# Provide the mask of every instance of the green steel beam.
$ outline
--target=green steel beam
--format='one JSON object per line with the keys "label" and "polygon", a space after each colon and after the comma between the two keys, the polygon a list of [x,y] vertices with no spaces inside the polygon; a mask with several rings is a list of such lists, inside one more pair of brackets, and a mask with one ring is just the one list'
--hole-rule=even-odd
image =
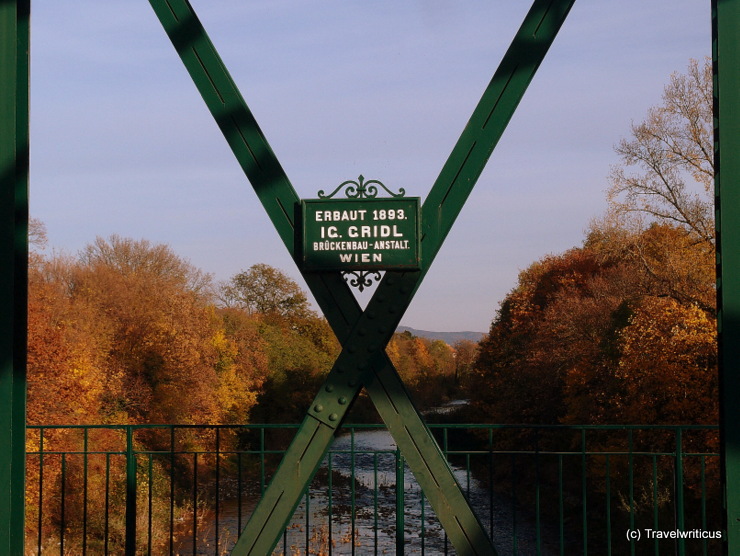
{"label": "green steel beam", "polygon": [[726,508],[726,554],[740,554],[740,156],[740,44],[740,0],[712,0],[715,114],[715,176],[718,271],[717,275],[720,378],[720,421],[723,480]]}
{"label": "green steel beam", "polygon": [[27,289],[28,162],[28,86],[29,0],[0,0],[0,493],[0,554],[24,554],[24,528],[25,440]]}
{"label": "green steel beam", "polygon": [[[425,229],[425,258],[423,272],[406,273],[388,272],[364,314],[338,273],[305,274],[305,279],[345,348],[321,390],[269,488],[236,547],[233,554],[259,554],[271,551],[293,512],[298,500],[332,442],[333,434],[364,384],[460,554],[494,554],[493,546],[466,501],[434,439],[425,426],[383,350],[490,155],[536,69],[574,1],[536,1],[423,207],[430,224]],[[294,204],[299,200],[187,1],[151,1],[153,7],[289,250],[295,254]]]}

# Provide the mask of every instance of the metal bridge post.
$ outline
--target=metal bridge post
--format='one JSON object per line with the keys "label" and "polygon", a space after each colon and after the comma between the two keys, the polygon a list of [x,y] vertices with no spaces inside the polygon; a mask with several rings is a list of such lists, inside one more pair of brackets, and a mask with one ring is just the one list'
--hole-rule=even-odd
{"label": "metal bridge post", "polygon": [[134,427],[131,425],[126,425],[126,491],[125,502],[126,506],[125,517],[125,554],[128,556],[136,556],[137,526],[137,462],[134,444]]}
{"label": "metal bridge post", "polygon": [[738,31],[740,27],[740,0],[712,0],[714,77],[715,129],[715,186],[716,196],[718,315],[720,380],[720,425],[723,485],[726,505],[726,554],[740,554],[740,155],[740,42]]}
{"label": "metal bridge post", "polygon": [[395,453],[396,477],[396,554],[403,554],[405,546],[405,460],[399,448]]}
{"label": "metal bridge post", "polygon": [[27,287],[28,161],[28,94],[29,0],[0,0],[0,494],[0,554],[24,554],[25,426]]}

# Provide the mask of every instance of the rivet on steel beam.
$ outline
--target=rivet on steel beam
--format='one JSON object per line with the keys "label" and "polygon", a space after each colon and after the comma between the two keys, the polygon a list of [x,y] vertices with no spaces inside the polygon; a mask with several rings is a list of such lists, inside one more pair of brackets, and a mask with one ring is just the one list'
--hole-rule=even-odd
{"label": "rivet on steel beam", "polygon": [[378,327],[377,332],[382,335],[386,334],[387,330],[385,327],[381,326],[382,327]]}
{"label": "rivet on steel beam", "polygon": [[376,299],[378,303],[383,303],[385,300],[386,299],[384,295],[378,295]]}
{"label": "rivet on steel beam", "polygon": [[345,397],[342,397],[338,398],[338,403],[341,405],[345,405],[347,404],[347,400]]}
{"label": "rivet on steel beam", "polygon": [[386,283],[389,285],[393,285],[395,281],[392,277],[388,277],[386,280]]}
{"label": "rivet on steel beam", "polygon": [[333,392],[334,388],[333,385],[328,385],[325,387],[325,391],[329,393]]}
{"label": "rivet on steel beam", "polygon": [[335,413],[333,413],[329,415],[329,420],[332,421],[336,421],[338,419],[338,415]]}
{"label": "rivet on steel beam", "polygon": [[375,312],[373,311],[368,311],[367,314],[367,318],[371,320],[375,318],[376,316]]}
{"label": "rivet on steel beam", "polygon": [[356,350],[355,346],[351,346],[347,348],[347,352],[351,354],[355,353],[356,351]]}
{"label": "rivet on steel beam", "polygon": [[353,379],[349,381],[348,384],[349,387],[353,388],[357,386],[357,380],[355,379]]}
{"label": "rivet on steel beam", "polygon": [[317,404],[314,408],[315,412],[319,413],[322,412],[324,408],[323,407],[321,404]]}

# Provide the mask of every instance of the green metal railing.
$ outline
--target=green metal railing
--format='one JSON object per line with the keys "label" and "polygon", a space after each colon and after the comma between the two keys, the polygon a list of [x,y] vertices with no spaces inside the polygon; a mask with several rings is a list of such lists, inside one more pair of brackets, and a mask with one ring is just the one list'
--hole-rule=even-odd
{"label": "green metal railing", "polygon": [[[719,480],[718,434],[716,426],[524,426],[460,424],[431,427],[462,488],[500,554],[717,554],[721,546],[716,534],[722,519]],[[273,474],[298,425],[193,426],[161,425],[102,426],[36,426],[28,427],[26,545],[27,554],[228,554]],[[452,547],[392,439],[383,426],[351,425],[337,438],[278,545],[275,554],[381,554],[386,553],[455,554]],[[679,530],[690,538],[658,538]]]}

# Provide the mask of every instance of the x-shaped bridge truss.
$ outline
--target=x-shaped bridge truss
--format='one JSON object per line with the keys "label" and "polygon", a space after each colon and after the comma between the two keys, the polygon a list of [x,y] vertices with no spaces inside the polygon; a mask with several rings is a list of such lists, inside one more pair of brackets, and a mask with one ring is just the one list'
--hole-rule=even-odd
{"label": "x-shaped bridge truss", "polygon": [[[233,555],[265,555],[271,553],[328,450],[347,413],[364,386],[459,555],[495,555],[493,544],[465,497],[435,439],[425,425],[387,355],[385,349],[523,95],[575,0],[535,0],[523,23],[422,206],[422,262],[420,271],[386,271],[364,312],[339,271],[301,272],[343,348],[271,481],[234,548]],[[302,238],[296,219],[300,200],[193,10],[187,0],[149,0],[153,8],[289,252],[295,257]]]}

